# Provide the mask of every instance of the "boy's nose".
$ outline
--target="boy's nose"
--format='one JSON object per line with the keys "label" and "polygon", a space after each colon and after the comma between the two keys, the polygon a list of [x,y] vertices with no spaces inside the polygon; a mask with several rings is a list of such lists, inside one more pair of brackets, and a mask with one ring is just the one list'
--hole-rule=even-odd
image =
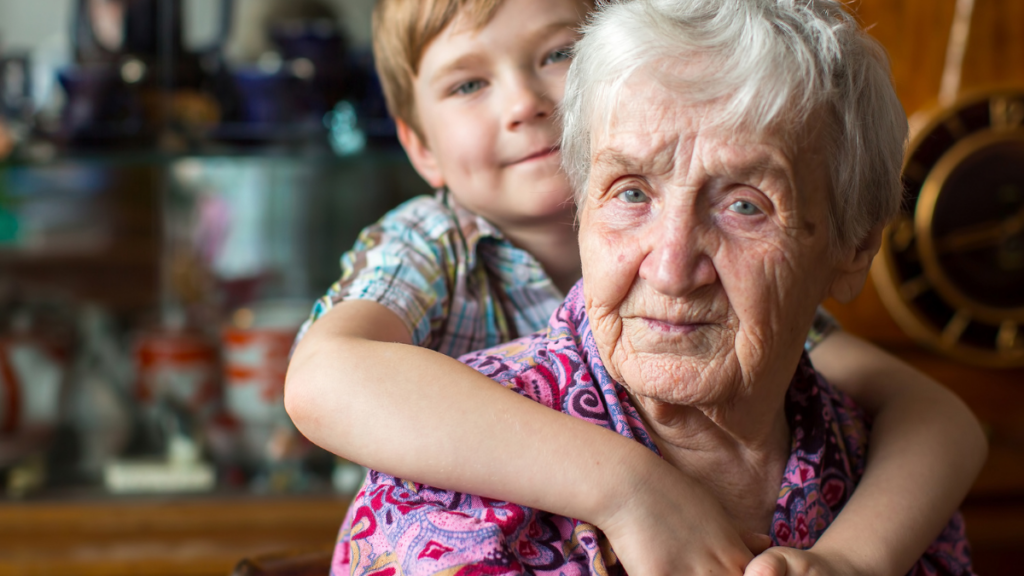
{"label": "boy's nose", "polygon": [[505,111],[507,128],[512,129],[525,124],[548,118],[553,114],[555,103],[548,94],[546,87],[542,86],[540,82],[530,79],[521,79],[511,87]]}

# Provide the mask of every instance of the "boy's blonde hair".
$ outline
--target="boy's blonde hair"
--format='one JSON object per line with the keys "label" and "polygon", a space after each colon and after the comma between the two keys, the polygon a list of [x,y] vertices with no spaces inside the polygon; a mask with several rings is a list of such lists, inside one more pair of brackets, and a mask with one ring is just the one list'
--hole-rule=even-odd
{"label": "boy's blonde hair", "polygon": [[430,42],[457,18],[465,18],[469,25],[478,28],[487,24],[504,0],[378,0],[373,13],[373,49],[375,64],[381,83],[389,111],[394,117],[407,123],[423,138],[416,116],[413,84],[422,56]]}

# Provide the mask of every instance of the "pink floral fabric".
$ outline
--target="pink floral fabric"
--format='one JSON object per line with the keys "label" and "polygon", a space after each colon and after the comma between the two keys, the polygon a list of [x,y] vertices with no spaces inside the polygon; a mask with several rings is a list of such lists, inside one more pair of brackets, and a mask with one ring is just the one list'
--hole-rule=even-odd
{"label": "pink floral fabric", "polygon": [[[459,576],[520,574],[612,576],[625,573],[606,539],[594,525],[507,502],[433,488],[372,471],[350,507],[339,536],[332,567],[334,576],[420,576],[440,574]],[[849,398],[833,388],[815,372],[805,357],[793,378],[786,400],[786,413],[792,435],[792,448],[780,490],[770,535],[775,545],[806,549],[813,545],[844,506],[864,471],[868,425],[864,414]],[[463,362],[520,394],[552,408],[619,433],[658,452],[624,389],[610,378],[599,357],[583,305],[582,284],[578,284],[552,316],[547,330],[461,358]],[[962,521],[957,513],[911,571],[913,575],[950,575],[973,574]]]}

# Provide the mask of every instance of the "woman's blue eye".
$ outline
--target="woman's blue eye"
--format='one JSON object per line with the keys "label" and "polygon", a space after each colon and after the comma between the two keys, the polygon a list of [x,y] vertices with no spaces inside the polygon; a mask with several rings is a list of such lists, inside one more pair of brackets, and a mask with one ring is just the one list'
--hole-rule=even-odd
{"label": "woman's blue eye", "polygon": [[643,203],[649,201],[649,197],[645,193],[638,189],[628,189],[619,194],[618,197],[627,203]]}
{"label": "woman's blue eye", "polygon": [[453,91],[453,93],[465,95],[471,94],[483,88],[485,84],[480,80],[471,80],[459,84]]}
{"label": "woman's blue eye", "polygon": [[564,48],[561,48],[550,53],[545,59],[543,64],[551,64],[561,62],[571,58],[571,50],[568,46]]}
{"label": "woman's blue eye", "polygon": [[758,214],[761,210],[751,202],[739,200],[730,205],[730,209],[739,214],[749,216]]}

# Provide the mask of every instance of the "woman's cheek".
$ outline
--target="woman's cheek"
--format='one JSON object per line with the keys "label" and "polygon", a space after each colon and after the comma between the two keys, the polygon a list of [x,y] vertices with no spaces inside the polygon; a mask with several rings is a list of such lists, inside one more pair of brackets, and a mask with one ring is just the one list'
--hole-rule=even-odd
{"label": "woman's cheek", "polygon": [[639,239],[632,234],[623,234],[602,230],[595,230],[585,244],[581,246],[583,273],[587,280],[586,284],[590,287],[595,303],[603,307],[617,307],[626,296],[636,277],[642,257]]}

